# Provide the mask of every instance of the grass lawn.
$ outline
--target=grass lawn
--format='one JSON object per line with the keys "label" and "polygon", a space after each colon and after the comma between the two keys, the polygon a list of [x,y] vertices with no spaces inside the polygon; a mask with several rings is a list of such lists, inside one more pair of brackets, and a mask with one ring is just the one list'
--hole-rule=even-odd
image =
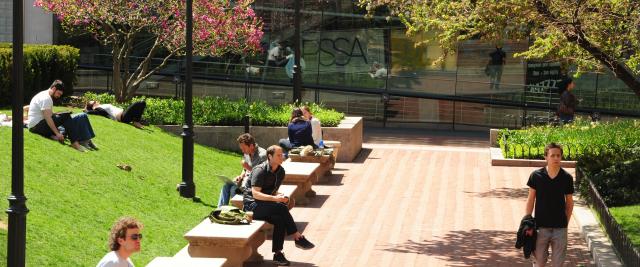
{"label": "grass lawn", "polygon": [[[194,176],[197,195],[202,198],[202,204],[180,197],[175,187],[181,180],[182,139],[151,126],[142,130],[98,116],[90,116],[91,123],[97,136],[94,141],[101,150],[82,153],[70,147],[25,131],[24,135],[25,173],[25,194],[28,199],[26,203],[30,211],[27,216],[27,237],[26,260],[28,266],[94,266],[108,250],[108,235],[110,227],[115,220],[124,215],[134,216],[142,221],[145,226],[141,252],[131,258],[136,266],[144,266],[156,256],[172,256],[188,243],[182,235],[196,225],[212,210],[217,201],[221,182],[214,178],[213,174],[237,175],[240,171],[240,155],[196,145],[195,149]],[[10,194],[11,168],[11,128],[0,127],[0,193],[4,200],[3,211],[8,207],[6,199]],[[0,266],[6,266],[7,229],[0,229]],[[115,167],[120,163],[129,164],[133,169],[128,172]],[[7,213],[1,212],[0,223],[7,224]]]}
{"label": "grass lawn", "polygon": [[612,215],[615,219],[622,227],[624,231],[636,248],[640,248],[640,205],[632,205],[634,206],[615,207],[609,208]]}

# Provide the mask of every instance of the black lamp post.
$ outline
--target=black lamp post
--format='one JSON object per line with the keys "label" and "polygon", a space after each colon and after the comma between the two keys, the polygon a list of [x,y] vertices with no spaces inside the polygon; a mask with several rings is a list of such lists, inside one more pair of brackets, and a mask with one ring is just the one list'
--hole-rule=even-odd
{"label": "black lamp post", "polygon": [[194,144],[193,136],[192,103],[192,63],[193,45],[192,41],[193,27],[193,15],[192,0],[186,0],[186,57],[185,55],[186,63],[185,85],[184,102],[184,120],[183,131],[181,135],[183,138],[183,145],[182,156],[183,160],[182,165],[182,182],[178,185],[178,190],[181,196],[185,198],[194,198],[196,201],[195,192],[195,185],[193,181]]}
{"label": "black lamp post", "polygon": [[13,0],[13,44],[12,49],[13,53],[12,78],[13,93],[12,100],[12,113],[13,117],[12,128],[12,175],[11,194],[8,199],[10,205],[6,212],[8,213],[8,235],[7,258],[7,266],[25,266],[26,242],[26,216],[29,211],[25,203],[27,199],[24,195],[24,141],[22,120],[23,114],[22,103],[23,105],[23,89],[24,85],[23,74],[23,44],[24,40],[23,25],[23,1],[19,0]]}
{"label": "black lamp post", "polygon": [[294,34],[294,56],[293,79],[293,103],[301,101],[302,79],[302,70],[300,62],[301,52],[301,48],[300,41],[301,37],[300,30],[300,0],[295,0],[294,7],[295,12],[294,19],[294,25],[295,29]]}

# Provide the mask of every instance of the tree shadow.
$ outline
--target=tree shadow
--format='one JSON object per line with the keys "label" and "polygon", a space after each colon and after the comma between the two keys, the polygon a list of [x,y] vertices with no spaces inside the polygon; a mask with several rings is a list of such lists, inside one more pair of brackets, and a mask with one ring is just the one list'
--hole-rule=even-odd
{"label": "tree shadow", "polygon": [[465,193],[474,194],[474,197],[487,198],[511,199],[526,199],[528,196],[528,188],[497,188],[484,192],[471,192],[465,191]]}
{"label": "tree shadow", "polygon": [[[263,255],[264,259],[265,258],[263,262],[252,262],[244,263],[243,266],[246,267],[264,267],[268,266],[269,267],[278,266],[273,263],[271,259],[271,255]],[[309,267],[316,267],[319,266],[312,263],[309,263],[292,261],[290,266]]]}
{"label": "tree shadow", "polygon": [[[398,253],[410,253],[431,255],[447,262],[449,266],[531,266],[531,262],[523,257],[522,250],[515,249],[516,228],[512,231],[486,230],[473,229],[466,231],[452,231],[441,237],[436,237],[432,240],[426,240],[418,241],[408,240],[400,244],[389,244],[382,250]],[[586,266],[590,266],[590,259],[587,248],[577,246],[572,246],[572,244],[581,244],[579,233],[569,233],[569,243],[565,265],[574,264],[581,264]]]}

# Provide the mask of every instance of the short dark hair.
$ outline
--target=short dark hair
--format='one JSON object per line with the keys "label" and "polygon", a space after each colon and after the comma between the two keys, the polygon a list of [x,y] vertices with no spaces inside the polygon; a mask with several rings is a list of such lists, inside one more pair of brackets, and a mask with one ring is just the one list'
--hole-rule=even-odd
{"label": "short dark hair", "polygon": [[255,145],[255,140],[253,136],[248,133],[243,133],[245,134],[241,134],[237,139],[237,142],[240,144],[244,144],[248,146],[253,145]]}
{"label": "short dark hair", "polygon": [[279,149],[283,149],[280,146],[276,145],[271,145],[273,146],[268,147],[266,151],[267,152],[267,156],[272,156],[273,158],[273,154],[274,156],[276,150]]}
{"label": "short dark hair", "polygon": [[85,108],[85,110],[89,111],[93,110],[93,105],[95,104],[95,100],[91,100],[87,102]]}
{"label": "short dark hair", "polygon": [[55,88],[57,90],[64,91],[64,83],[60,80],[56,80],[51,84],[50,88]]}
{"label": "short dark hair", "polygon": [[118,238],[127,238],[127,229],[138,229],[142,230],[143,224],[134,218],[130,217],[122,217],[115,222],[111,228],[111,232],[109,235],[109,248],[113,251],[117,251],[120,247],[120,243],[118,243]]}
{"label": "short dark hair", "polygon": [[563,155],[563,149],[561,145],[554,142],[552,142],[545,146],[544,152],[544,156],[547,156],[550,149],[560,149],[561,155]]}

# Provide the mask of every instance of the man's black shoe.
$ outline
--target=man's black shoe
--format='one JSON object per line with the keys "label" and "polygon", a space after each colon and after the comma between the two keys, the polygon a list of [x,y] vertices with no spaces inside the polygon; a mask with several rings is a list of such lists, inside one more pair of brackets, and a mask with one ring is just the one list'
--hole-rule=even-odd
{"label": "man's black shoe", "polygon": [[274,255],[273,260],[274,264],[278,265],[279,266],[288,266],[290,265],[290,261],[287,260],[282,252],[276,252]]}
{"label": "man's black shoe", "polygon": [[310,242],[303,236],[302,236],[297,240],[295,240],[295,246],[302,249],[307,250],[311,249],[315,247],[315,245]]}

